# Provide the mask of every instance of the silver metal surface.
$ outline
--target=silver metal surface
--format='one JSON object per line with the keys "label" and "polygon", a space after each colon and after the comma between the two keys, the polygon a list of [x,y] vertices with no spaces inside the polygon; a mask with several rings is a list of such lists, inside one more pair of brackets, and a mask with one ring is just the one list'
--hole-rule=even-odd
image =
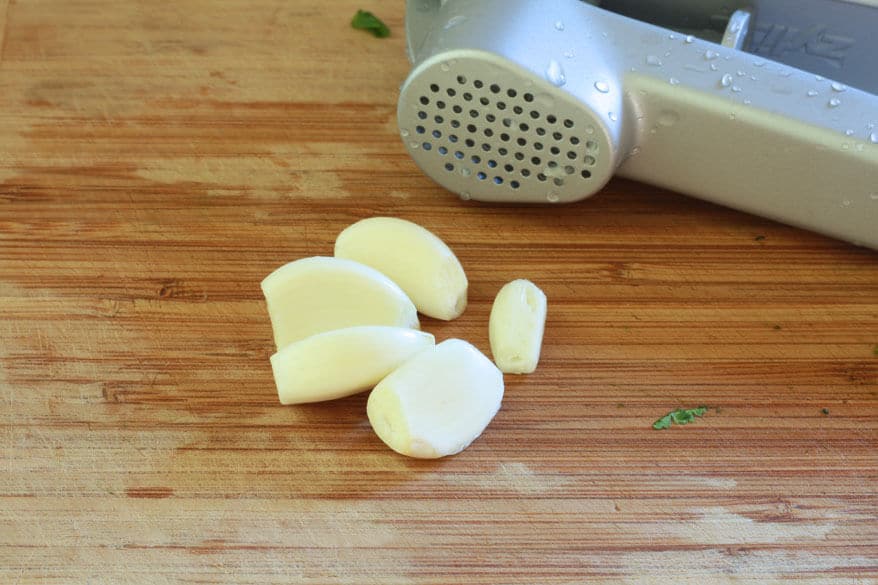
{"label": "silver metal surface", "polygon": [[[646,16],[657,17],[659,0],[607,0],[616,12],[575,0],[421,0],[409,2],[407,18],[408,51],[415,67],[401,89],[398,114],[401,135],[414,160],[431,178],[466,199],[557,203],[581,200],[600,190],[613,175],[630,177],[878,249],[878,97],[840,81],[761,57],[764,38],[753,54],[616,13],[641,6]],[[716,15],[728,5],[704,0],[685,23],[693,29],[739,29],[736,44],[751,45],[762,24],[751,19],[749,36],[742,20],[737,28]],[[821,0],[836,9],[864,10],[878,25],[878,9],[866,4]],[[664,5],[684,5],[691,0],[677,0]]]}
{"label": "silver metal surface", "polygon": [[749,31],[751,18],[751,12],[744,10],[735,10],[729,19],[721,44],[726,47],[739,50],[743,49]]}

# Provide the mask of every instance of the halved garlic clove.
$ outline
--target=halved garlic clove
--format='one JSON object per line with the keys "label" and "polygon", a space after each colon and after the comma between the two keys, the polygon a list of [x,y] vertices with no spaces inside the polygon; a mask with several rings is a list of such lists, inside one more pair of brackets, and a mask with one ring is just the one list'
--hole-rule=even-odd
{"label": "halved garlic clove", "polygon": [[392,449],[404,455],[421,458],[438,458],[460,452],[480,435],[499,410],[504,392],[503,376],[493,363],[471,344],[458,339],[450,339],[420,353],[382,380],[370,394],[367,405],[368,418],[378,437]]}
{"label": "halved garlic clove", "polygon": [[428,316],[448,321],[459,316],[466,308],[468,282],[462,266],[452,251],[442,240],[426,229],[409,221],[388,217],[375,217],[358,221],[341,232],[336,240],[334,253],[336,257],[354,260],[375,268],[393,280],[406,292],[420,312]]}
{"label": "halved garlic clove", "polygon": [[371,388],[406,361],[421,352],[434,346],[434,335],[407,328],[376,326],[360,326],[321,333],[286,346],[270,358],[280,401],[284,405],[330,400],[347,396]]}
{"label": "halved garlic clove", "polygon": [[265,296],[274,334],[275,343],[278,350],[290,344],[316,334],[331,330],[363,325],[378,325],[413,328],[420,328],[416,308],[399,286],[375,269],[351,260],[328,257],[310,257],[291,262],[277,269],[262,281],[261,287]]}
{"label": "halved garlic clove", "polygon": [[489,320],[489,335],[491,350],[496,364],[503,373],[521,374],[533,372],[536,368],[540,355],[547,310],[546,296],[538,287],[528,280],[521,279],[508,282],[498,293],[494,301]]}

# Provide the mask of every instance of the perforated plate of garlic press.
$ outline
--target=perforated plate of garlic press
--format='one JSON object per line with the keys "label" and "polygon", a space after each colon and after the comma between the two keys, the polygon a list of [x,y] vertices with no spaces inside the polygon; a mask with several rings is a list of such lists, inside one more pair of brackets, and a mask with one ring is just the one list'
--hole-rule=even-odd
{"label": "perforated plate of garlic press", "polygon": [[578,201],[598,192],[614,175],[634,179],[878,249],[878,4],[878,0],[612,0],[589,2],[572,0],[408,0],[406,19],[408,51],[414,67],[401,89],[398,110],[399,131],[412,158],[428,176],[463,198],[486,201],[562,203]]}

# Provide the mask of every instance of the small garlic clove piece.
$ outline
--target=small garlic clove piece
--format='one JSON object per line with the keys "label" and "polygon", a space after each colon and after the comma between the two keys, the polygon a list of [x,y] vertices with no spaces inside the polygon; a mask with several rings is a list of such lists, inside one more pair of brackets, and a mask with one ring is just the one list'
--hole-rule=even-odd
{"label": "small garlic clove piece", "polygon": [[420,328],[416,308],[399,286],[375,269],[351,260],[329,257],[309,257],[291,262],[277,269],[264,279],[261,284],[271,320],[276,347],[280,350],[290,344],[322,332],[361,325],[377,325],[414,328]]}
{"label": "small garlic clove piece", "polygon": [[371,388],[406,361],[435,344],[433,335],[408,328],[377,326],[359,326],[321,333],[288,345],[270,358],[280,401],[284,405],[330,400],[351,395]]}
{"label": "small garlic clove piece", "polygon": [[496,364],[502,372],[514,374],[532,373],[536,368],[539,361],[547,310],[547,296],[533,283],[523,278],[506,283],[498,293],[494,301],[489,320],[489,335],[491,350]]}
{"label": "small garlic clove piece", "polygon": [[481,434],[500,408],[504,391],[503,376],[493,363],[476,348],[463,340],[449,339],[417,355],[382,380],[370,394],[367,405],[368,418],[378,437],[392,449],[404,455],[421,458],[437,458],[455,454],[463,450]]}
{"label": "small garlic clove piece", "polygon": [[342,231],[336,239],[334,255],[340,258],[347,258],[371,266],[386,275],[400,286],[412,300],[419,311],[425,315],[442,320],[450,320],[459,316],[466,308],[468,281],[460,263],[450,248],[439,238],[428,230],[410,221],[389,217],[373,217],[356,222]]}

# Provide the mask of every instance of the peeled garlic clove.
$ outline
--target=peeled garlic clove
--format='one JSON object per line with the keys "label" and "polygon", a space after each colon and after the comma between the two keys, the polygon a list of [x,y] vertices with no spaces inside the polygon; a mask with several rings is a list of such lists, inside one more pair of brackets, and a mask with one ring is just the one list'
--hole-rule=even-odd
{"label": "peeled garlic clove", "polygon": [[503,375],[488,358],[472,345],[459,339],[450,339],[420,353],[382,380],[370,394],[367,405],[368,418],[378,437],[392,449],[404,455],[421,458],[436,458],[459,453],[481,434],[500,408],[504,390]]}
{"label": "peeled garlic clove", "polygon": [[279,268],[263,280],[261,284],[271,320],[276,346],[279,350],[290,344],[316,334],[331,330],[363,325],[377,325],[419,328],[416,308],[400,287],[375,269],[347,259],[324,257],[310,257],[291,262]]}
{"label": "peeled garlic clove", "polygon": [[507,283],[498,293],[493,304],[489,321],[489,335],[491,350],[496,364],[502,372],[515,374],[530,373],[535,370],[539,360],[547,311],[547,303],[546,296],[538,287],[528,280],[520,279]]}
{"label": "peeled garlic clove", "polygon": [[433,335],[412,329],[380,326],[361,326],[330,331],[315,335],[286,346],[270,358],[280,401],[284,405],[330,400],[354,394],[373,387],[386,376],[416,354],[434,346],[435,341]]}
{"label": "peeled garlic clove", "polygon": [[343,230],[337,238],[334,253],[336,257],[354,260],[375,268],[397,283],[407,294],[421,313],[438,319],[449,320],[458,317],[466,308],[468,282],[462,266],[452,251],[442,240],[426,229],[409,221],[388,217],[375,217],[362,220]]}

